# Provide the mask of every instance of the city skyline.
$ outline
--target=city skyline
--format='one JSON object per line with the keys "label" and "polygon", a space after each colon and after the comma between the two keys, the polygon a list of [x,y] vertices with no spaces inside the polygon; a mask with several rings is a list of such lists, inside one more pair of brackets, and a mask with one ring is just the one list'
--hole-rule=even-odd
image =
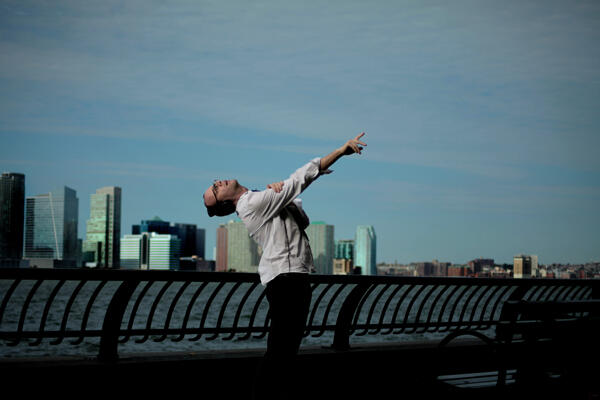
{"label": "city skyline", "polygon": [[[371,224],[378,230],[378,260],[464,260],[485,256],[509,264],[515,254],[538,254],[543,263],[582,263],[600,259],[597,228],[600,224],[600,159],[596,154],[600,144],[600,28],[600,3],[593,1],[468,2],[362,2],[354,0],[329,3],[257,2],[166,2],[130,0],[126,3],[109,0],[95,4],[59,0],[50,4],[27,0],[4,3],[0,10],[0,85],[0,170],[25,173],[27,197],[65,185],[85,195],[105,186],[123,187],[123,228],[155,215],[200,226],[211,232],[206,242],[209,253],[215,246],[214,232],[225,219],[207,217],[201,194],[216,179],[237,178],[246,188],[261,189],[284,178],[312,158],[323,156],[364,130],[367,146],[363,154],[342,158],[333,167],[333,174],[322,176],[302,194],[303,206],[311,220],[324,220],[335,226],[336,239],[353,237],[356,225]],[[90,204],[80,201],[79,233],[84,232]]]}
{"label": "city skyline", "polygon": [[[214,241],[206,241],[206,237],[210,237],[213,235],[206,235],[206,231],[204,227],[199,227],[196,233],[205,235],[204,240],[198,240],[197,243],[204,243],[204,249],[199,249],[197,253],[213,254],[213,257],[202,257],[208,260],[216,261],[216,255],[218,251],[217,244],[218,226],[214,233]],[[87,232],[87,226],[91,220],[78,217],[81,212],[81,206],[77,197],[74,199],[78,203],[77,208],[77,232],[83,233],[82,237],[78,234],[77,239],[82,240],[82,257],[85,250],[84,244]],[[369,225],[356,225],[354,233],[354,239],[349,239],[346,237],[340,237],[334,236],[335,224],[330,225],[326,224],[322,221],[317,221],[310,224],[313,228],[321,225],[329,227],[331,236],[333,236],[334,247],[336,242],[349,240],[355,242],[358,230],[369,227]],[[392,259],[381,259],[377,256],[375,264],[405,264],[419,262],[428,262],[425,260],[435,260],[439,258],[433,257],[418,259],[408,259],[396,257]],[[195,225],[186,223],[171,223],[163,220],[156,216],[151,219],[142,220],[142,223],[150,223],[158,221],[165,224],[170,232],[175,228],[180,228]],[[95,193],[90,194],[93,203],[94,197],[99,195],[107,196],[107,193],[102,193],[110,189],[114,189],[118,190],[118,202],[121,203],[121,187],[110,186],[97,189]],[[600,259],[578,261],[568,260],[565,262],[546,261],[542,264],[578,264],[595,263],[600,262]],[[472,255],[460,260],[451,260],[441,257],[453,264],[460,265],[466,264],[468,260],[485,257],[486,255],[477,254],[479,255]],[[225,227],[231,223],[242,224],[238,217],[229,216],[221,220],[228,220],[218,225]],[[499,264],[511,264],[514,259],[519,256],[519,252],[506,257],[510,261],[498,260]],[[25,199],[32,198],[46,198],[51,195],[52,191],[48,193],[31,196],[25,194]],[[256,255],[251,256],[254,263],[258,264],[258,248],[251,252]],[[71,195],[76,196],[77,190],[64,186],[64,190],[74,193]],[[19,176],[24,174],[17,172],[5,172],[2,174]],[[139,230],[140,224],[131,224],[131,230],[135,231],[137,226]],[[24,222],[23,231],[26,232],[26,220],[27,218],[24,212]],[[23,254],[25,254],[25,238],[24,236],[23,249]],[[123,239],[127,234],[123,233],[118,239]],[[127,232],[127,227],[124,231],[122,226],[121,226],[120,232]],[[208,247],[210,242],[214,242],[214,246]],[[334,249],[331,249],[331,257],[332,261]],[[27,193],[27,187],[25,184],[25,193]],[[26,212],[26,204],[24,204],[24,209]],[[375,232],[370,233],[375,237]],[[250,246],[254,249],[254,244]],[[254,271],[251,267],[250,271]],[[109,201],[114,203],[114,200]],[[250,266],[255,267],[256,265]]]}

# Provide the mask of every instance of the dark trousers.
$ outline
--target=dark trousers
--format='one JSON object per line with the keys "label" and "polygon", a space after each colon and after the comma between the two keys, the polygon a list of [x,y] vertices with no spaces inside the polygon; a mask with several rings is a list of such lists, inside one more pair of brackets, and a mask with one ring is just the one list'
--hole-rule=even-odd
{"label": "dark trousers", "polygon": [[297,273],[279,275],[267,284],[265,291],[269,303],[270,323],[270,328],[267,341],[267,351],[258,369],[255,384],[255,398],[260,399],[276,398],[281,399],[290,398],[289,394],[293,394],[294,388],[302,377],[296,367],[295,361],[304,333],[311,300],[311,289],[307,274]]}

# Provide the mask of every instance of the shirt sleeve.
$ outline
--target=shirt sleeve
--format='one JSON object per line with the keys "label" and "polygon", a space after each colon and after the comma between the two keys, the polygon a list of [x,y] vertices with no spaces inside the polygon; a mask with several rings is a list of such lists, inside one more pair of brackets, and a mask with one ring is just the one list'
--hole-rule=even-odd
{"label": "shirt sleeve", "polygon": [[265,190],[258,193],[249,205],[256,217],[259,217],[264,220],[268,220],[272,218],[276,215],[299,195],[315,180],[321,175],[331,173],[331,170],[320,171],[320,158],[315,158],[291,174],[284,182],[282,191],[278,193],[270,189]]}

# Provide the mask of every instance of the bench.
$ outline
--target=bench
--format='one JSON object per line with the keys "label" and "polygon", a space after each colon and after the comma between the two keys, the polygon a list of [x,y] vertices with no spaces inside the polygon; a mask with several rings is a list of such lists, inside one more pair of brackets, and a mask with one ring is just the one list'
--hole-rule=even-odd
{"label": "bench", "polygon": [[[559,398],[565,388],[580,390],[583,398],[589,398],[591,392],[597,396],[600,392],[598,359],[600,344],[600,300],[546,301],[542,302],[518,300],[505,302],[495,332],[495,337],[489,337],[479,332],[464,330],[454,331],[440,342],[440,347],[444,347],[455,338],[465,335],[475,336],[487,343],[491,351],[484,357],[494,357],[493,363],[499,368],[486,374],[474,368],[474,372],[450,375],[441,375],[437,378],[453,388],[466,389],[489,388],[494,385],[497,390],[507,393],[526,393],[539,395],[544,391],[553,398]],[[569,398],[577,398],[576,394],[569,392]]]}

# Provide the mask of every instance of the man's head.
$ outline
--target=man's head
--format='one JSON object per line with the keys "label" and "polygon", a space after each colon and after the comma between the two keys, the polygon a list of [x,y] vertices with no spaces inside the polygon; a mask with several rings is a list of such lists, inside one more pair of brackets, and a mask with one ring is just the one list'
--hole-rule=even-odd
{"label": "man's head", "polygon": [[237,200],[246,189],[239,185],[238,181],[234,179],[235,180],[216,180],[205,192],[203,196],[208,215],[211,217],[215,215],[218,216],[225,216],[235,212]]}

